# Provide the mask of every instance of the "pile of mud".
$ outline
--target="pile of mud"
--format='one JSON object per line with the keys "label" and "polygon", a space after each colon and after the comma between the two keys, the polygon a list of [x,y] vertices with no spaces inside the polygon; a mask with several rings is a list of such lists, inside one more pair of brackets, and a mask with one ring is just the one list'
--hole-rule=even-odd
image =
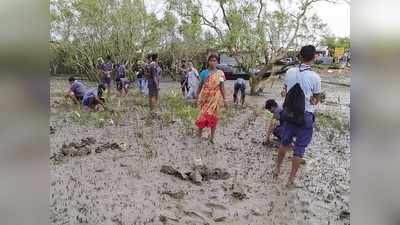
{"label": "pile of mud", "polygon": [[[71,142],[68,144],[64,143],[58,152],[54,153],[53,154],[50,158],[54,163],[59,163],[63,162],[66,158],[71,157],[78,157],[90,155],[92,153],[93,147],[96,143],[97,142],[95,138],[91,137],[87,137],[80,140],[80,142]],[[109,150],[114,150],[125,151],[127,148],[126,144],[123,143],[119,144],[115,142],[110,143],[108,142],[100,145],[93,149],[95,153],[100,153]]]}

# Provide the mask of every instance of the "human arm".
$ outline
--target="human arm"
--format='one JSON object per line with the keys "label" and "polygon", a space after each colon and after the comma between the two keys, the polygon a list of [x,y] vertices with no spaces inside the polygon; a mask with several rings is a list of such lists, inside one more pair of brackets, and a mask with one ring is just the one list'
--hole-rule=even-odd
{"label": "human arm", "polygon": [[277,120],[273,119],[272,119],[269,124],[266,130],[266,141],[268,142],[273,131],[277,126]]}
{"label": "human arm", "polygon": [[287,87],[285,84],[281,92],[281,97],[284,98],[286,97],[287,91]]}
{"label": "human arm", "polygon": [[152,64],[150,70],[150,74],[151,78],[156,86],[157,89],[159,89],[159,80],[157,74],[157,70],[156,66]]}
{"label": "human arm", "polygon": [[316,76],[313,87],[312,86],[312,91],[313,95],[310,98],[310,103],[313,105],[317,105],[320,101],[321,85],[321,81],[319,76]]}
{"label": "human arm", "polygon": [[221,76],[220,85],[220,91],[223,98],[224,105],[227,110],[228,107],[227,101],[226,99],[224,85],[224,79],[225,81],[224,76],[225,75]]}

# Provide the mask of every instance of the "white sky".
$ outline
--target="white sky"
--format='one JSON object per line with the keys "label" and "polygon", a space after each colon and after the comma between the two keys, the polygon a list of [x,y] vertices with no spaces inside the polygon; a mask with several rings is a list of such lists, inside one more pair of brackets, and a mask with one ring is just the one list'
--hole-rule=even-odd
{"label": "white sky", "polygon": [[335,36],[346,37],[350,36],[350,5],[346,3],[333,4],[325,2],[317,3],[313,6],[313,11],[318,14],[321,19],[326,23],[327,23],[330,29]]}
{"label": "white sky", "polygon": [[[340,37],[346,37],[350,36],[350,5],[346,3],[340,3],[334,4],[326,2],[316,3],[313,7],[313,12],[317,13],[324,22],[327,23],[329,28],[334,35]],[[146,0],[145,3],[149,11],[153,11],[160,15],[162,15],[165,8],[162,0]],[[206,4],[211,1],[210,0],[203,0]]]}

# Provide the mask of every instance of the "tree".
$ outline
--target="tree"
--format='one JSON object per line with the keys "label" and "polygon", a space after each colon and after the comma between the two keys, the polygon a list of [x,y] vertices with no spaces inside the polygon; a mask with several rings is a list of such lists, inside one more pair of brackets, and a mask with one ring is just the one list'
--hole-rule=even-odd
{"label": "tree", "polygon": [[297,50],[298,46],[310,40],[316,43],[320,34],[324,32],[326,26],[316,15],[310,14],[310,8],[317,2],[325,1],[334,2],[333,0],[300,0],[296,1],[274,0],[245,0],[241,1],[227,0],[214,0],[215,9],[212,13],[198,0],[167,0],[169,9],[177,13],[183,18],[188,18],[193,15],[200,17],[202,21],[202,25],[207,27],[213,31],[216,36],[220,49],[227,50],[232,56],[240,67],[248,72],[257,65],[264,64],[263,69],[257,74],[252,74],[250,79],[251,93],[255,94],[259,83],[276,73],[275,65],[278,60],[286,56],[289,49]]}
{"label": "tree", "polygon": [[336,48],[343,48],[346,50],[344,51],[349,51],[351,47],[350,44],[350,38],[346,37],[341,37],[325,36],[321,41],[321,45],[327,46],[329,51],[333,56],[334,53]]}
{"label": "tree", "polygon": [[[51,54],[56,57],[64,57],[58,60],[52,60],[52,62],[61,62],[65,63],[70,62],[71,69],[77,73],[85,75],[92,80],[97,80],[96,72],[99,58],[109,55],[113,56],[115,61],[133,64],[143,57],[146,52],[154,51],[159,48],[163,30],[161,28],[163,22],[156,18],[155,14],[147,13],[144,4],[142,0],[123,0],[119,1],[99,0],[51,0],[50,5],[51,17],[51,37],[53,42],[49,43],[51,51],[57,51]],[[57,52],[64,52],[64,54],[57,54]]]}

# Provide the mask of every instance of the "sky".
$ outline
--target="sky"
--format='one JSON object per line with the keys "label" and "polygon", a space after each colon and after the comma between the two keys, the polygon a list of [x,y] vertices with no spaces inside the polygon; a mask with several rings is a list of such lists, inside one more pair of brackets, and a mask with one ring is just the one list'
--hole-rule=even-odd
{"label": "sky", "polygon": [[327,24],[331,31],[335,36],[342,37],[350,37],[350,5],[346,3],[341,3],[335,4],[324,2],[314,4],[313,11]]}
{"label": "sky", "polygon": [[[350,4],[343,2],[335,4],[330,3],[326,2],[319,2],[314,5],[312,10],[326,23],[327,23],[329,28],[333,35],[340,37],[350,37]],[[162,0],[149,0],[144,2],[149,10],[155,12],[161,16],[165,8],[162,3]],[[209,5],[212,0],[202,0],[205,4],[203,5]]]}

